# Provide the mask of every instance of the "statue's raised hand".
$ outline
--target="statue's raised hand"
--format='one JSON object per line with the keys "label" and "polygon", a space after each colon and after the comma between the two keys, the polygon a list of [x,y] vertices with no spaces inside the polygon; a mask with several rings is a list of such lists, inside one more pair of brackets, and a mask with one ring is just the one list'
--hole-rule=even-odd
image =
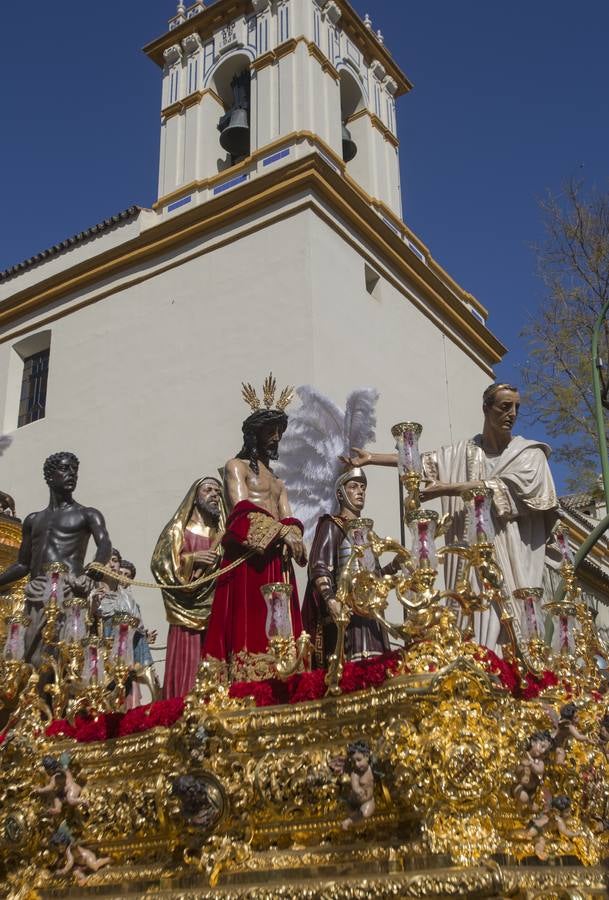
{"label": "statue's raised hand", "polygon": [[348,457],[343,455],[339,456],[340,461],[350,467],[356,468],[368,465],[372,462],[372,454],[364,449],[356,447],[352,447],[350,450],[350,454]]}

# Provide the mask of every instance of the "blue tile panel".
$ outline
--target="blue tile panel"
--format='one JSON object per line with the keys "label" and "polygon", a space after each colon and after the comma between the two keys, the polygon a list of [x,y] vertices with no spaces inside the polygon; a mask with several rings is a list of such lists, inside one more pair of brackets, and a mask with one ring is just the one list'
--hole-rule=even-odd
{"label": "blue tile panel", "polygon": [[317,149],[317,152],[326,163],[338,173],[341,173],[340,167],[327,155],[321,150]]}
{"label": "blue tile panel", "polygon": [[484,317],[479,311],[472,307],[468,307],[470,312],[481,324],[486,325],[486,321]]}
{"label": "blue tile panel", "polygon": [[391,220],[384,216],[383,215],[383,220],[391,229],[397,235],[401,237],[402,236],[400,230],[395,226]]}
{"label": "blue tile panel", "polygon": [[415,254],[423,263],[427,264],[425,256],[419,248],[413,243],[406,238],[406,242],[409,247]]}
{"label": "blue tile panel", "polygon": [[246,173],[221,184],[214,188],[213,193],[215,195],[217,195],[248,180],[250,175]]}
{"label": "blue tile panel", "polygon": [[263,166],[267,166],[272,164],[283,158],[288,157],[291,149],[287,148],[263,159]]}
{"label": "blue tile panel", "polygon": [[171,212],[191,202],[192,198],[192,194],[187,196],[179,199],[168,205],[166,209],[167,212]]}

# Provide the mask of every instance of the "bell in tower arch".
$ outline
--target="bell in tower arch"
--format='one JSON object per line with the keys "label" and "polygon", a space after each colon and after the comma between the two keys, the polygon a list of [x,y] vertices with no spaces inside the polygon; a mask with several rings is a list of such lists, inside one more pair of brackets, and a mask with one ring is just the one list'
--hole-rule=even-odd
{"label": "bell in tower arch", "polygon": [[344,162],[349,163],[357,154],[358,150],[357,145],[354,141],[350,132],[346,125],[343,122],[342,129],[342,154]]}
{"label": "bell in tower arch", "polygon": [[250,152],[250,126],[249,121],[250,99],[250,73],[248,69],[232,78],[231,87],[233,94],[233,105],[220,119],[218,125],[221,146],[235,159],[248,156]]}

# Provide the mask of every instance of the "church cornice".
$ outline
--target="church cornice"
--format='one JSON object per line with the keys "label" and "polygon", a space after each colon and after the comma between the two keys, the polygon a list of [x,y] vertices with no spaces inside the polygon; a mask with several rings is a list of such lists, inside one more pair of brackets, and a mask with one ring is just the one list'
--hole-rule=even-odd
{"label": "church cornice", "polygon": [[[217,0],[213,4],[175,28],[144,46],[143,52],[162,69],[165,64],[164,52],[196,32],[204,42],[208,39],[219,29],[240,15],[253,14],[254,10],[251,0]],[[385,46],[380,41],[373,31],[367,29],[361,19],[347,0],[334,0],[340,11],[340,26],[359,49],[369,65],[376,61],[394,81],[396,86],[395,97],[400,96],[410,91],[413,85],[399,67]]]}
{"label": "church cornice", "polygon": [[[0,328],[6,329],[29,316],[44,313],[45,308],[60,301],[183,245],[243,222],[249,217],[306,192],[321,198],[340,219],[384,260],[385,264],[419,292],[426,302],[416,304],[442,328],[457,335],[463,348],[488,371],[505,354],[505,348],[486,326],[473,317],[456,291],[440,277],[441,268],[431,260],[425,263],[378,214],[360,190],[313,150],[309,155],[196,206],[176,217],[163,220],[141,231],[138,236],[93,258],[87,258],[64,270],[10,296],[0,303]],[[115,285],[79,305],[95,302],[125,286]],[[63,311],[55,309],[45,322],[71,312],[74,307],[67,306]],[[323,217],[333,228],[337,223],[324,213]],[[154,270],[137,279],[144,280],[157,274]],[[210,248],[198,248],[195,254],[210,252]],[[471,296],[458,287],[464,298]],[[23,332],[30,330],[32,326],[24,325]],[[10,335],[11,341],[17,336],[14,331]],[[236,230],[233,241],[240,236]]]}

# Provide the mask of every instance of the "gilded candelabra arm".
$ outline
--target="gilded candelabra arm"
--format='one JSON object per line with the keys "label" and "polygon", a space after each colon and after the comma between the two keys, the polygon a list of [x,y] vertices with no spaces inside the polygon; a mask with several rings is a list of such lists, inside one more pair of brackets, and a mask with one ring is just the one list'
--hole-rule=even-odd
{"label": "gilded candelabra arm", "polygon": [[42,632],[42,640],[43,646],[55,646],[57,642],[60,611],[56,601],[56,597],[52,595],[46,609],[45,623]]}
{"label": "gilded candelabra arm", "polygon": [[351,614],[346,606],[342,606],[341,611],[333,617],[337,626],[337,638],[335,651],[330,657],[328,663],[328,668],[325,680],[328,695],[335,696],[340,695],[341,691],[340,686],[340,682],[343,672],[345,660],[345,636],[347,627],[351,618]]}
{"label": "gilded candelabra arm", "polygon": [[30,668],[30,674],[26,685],[20,695],[17,707],[10,717],[7,729],[22,735],[31,737],[38,736],[41,730],[41,723],[48,723],[54,718],[52,710],[40,695],[39,682],[39,673]]}
{"label": "gilded candelabra arm", "polygon": [[469,547],[457,545],[446,545],[437,549],[437,555],[440,560],[447,554],[452,554],[469,561],[471,554],[471,548]]}
{"label": "gilded candelabra arm", "polygon": [[439,519],[436,528],[436,538],[445,535],[451,527],[453,520],[453,516],[449,513],[444,513]]}
{"label": "gilded candelabra arm", "polygon": [[410,577],[401,576],[394,576],[392,587],[396,597],[403,608],[407,613],[414,612],[427,608],[435,601],[440,599],[440,593],[434,590],[434,585],[436,574],[435,570],[423,570],[419,572],[415,571]]}
{"label": "gilded candelabra arm", "polygon": [[[463,546],[450,545],[439,549],[438,554],[440,558],[447,554],[453,554],[469,563],[469,568],[475,569],[486,584],[500,592],[503,585],[503,576],[494,556],[494,545],[490,542],[478,542],[467,547]],[[465,574],[461,580],[465,580]]]}
{"label": "gilded candelabra arm", "polygon": [[270,638],[268,660],[273,664],[278,677],[284,679],[301,672],[309,670],[313,647],[310,637],[304,630],[296,641],[291,637],[274,636]]}
{"label": "gilded candelabra arm", "polygon": [[401,477],[402,482],[406,490],[407,494],[405,505],[405,510],[407,515],[412,512],[420,509],[420,494],[421,474],[416,471],[406,471]]}
{"label": "gilded candelabra arm", "polygon": [[363,555],[363,547],[353,546],[346,564],[339,577],[335,600],[339,607],[339,611],[331,613],[337,626],[337,637],[335,650],[329,659],[325,683],[327,687],[327,694],[335,696],[341,694],[340,683],[345,663],[345,635],[351,616],[351,612],[348,606],[348,600],[352,592],[353,570],[355,564]]}
{"label": "gilded candelabra arm", "polygon": [[113,693],[110,692],[107,685],[94,682],[84,687],[82,692],[68,701],[66,707],[66,712],[65,717],[71,725],[74,725],[75,719],[79,713],[84,712],[91,714],[98,715],[102,713],[112,713],[117,711]]}
{"label": "gilded candelabra arm", "polygon": [[4,659],[0,661],[0,709],[10,708],[26,685],[33,670],[31,665],[21,660],[14,659],[10,660]]}
{"label": "gilded candelabra arm", "polygon": [[108,667],[114,687],[109,693],[110,699],[115,711],[123,711],[126,700],[126,683],[132,668],[125,662],[117,659],[110,662]]}
{"label": "gilded candelabra arm", "polygon": [[55,657],[45,654],[42,658],[41,664],[38,668],[38,672],[41,679],[41,691],[47,698],[54,718],[58,719],[61,718],[68,699],[68,687],[62,676],[62,671],[59,662]]}
{"label": "gilded candelabra arm", "polygon": [[[415,567],[411,554],[401,543],[392,538],[381,538],[372,531],[369,534],[369,538],[370,548],[378,560],[382,555],[392,553],[394,554],[394,563],[397,559],[400,568],[413,572]],[[391,574],[396,575],[395,570]]]}

